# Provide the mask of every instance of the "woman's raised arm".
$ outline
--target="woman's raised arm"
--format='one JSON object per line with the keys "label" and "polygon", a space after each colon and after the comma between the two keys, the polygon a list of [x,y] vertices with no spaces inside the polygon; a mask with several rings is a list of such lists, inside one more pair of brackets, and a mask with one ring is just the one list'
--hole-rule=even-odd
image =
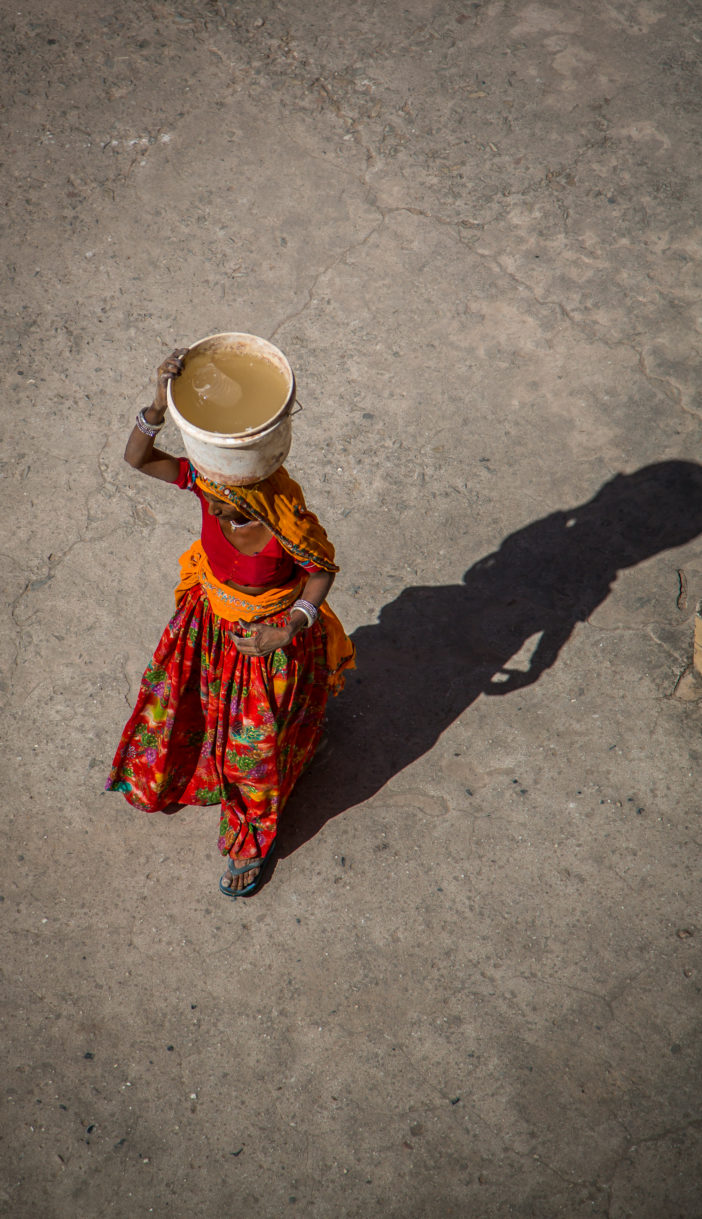
{"label": "woman's raised arm", "polygon": [[154,447],[154,439],[163,424],[167,405],[166,391],[168,382],[180,374],[183,358],[187,352],[186,348],[175,350],[159,367],[157,373],[157,390],[152,404],[137,415],[137,421],[129,437],[124,455],[125,461],[133,467],[150,476],[172,483],[177,481],[179,470],[178,459]]}

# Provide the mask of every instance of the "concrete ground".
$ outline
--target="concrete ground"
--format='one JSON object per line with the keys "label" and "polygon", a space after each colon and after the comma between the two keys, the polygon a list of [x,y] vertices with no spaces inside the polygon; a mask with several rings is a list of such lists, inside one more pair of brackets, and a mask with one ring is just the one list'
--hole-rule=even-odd
{"label": "concrete ground", "polygon": [[[692,1219],[702,1215],[699,1037],[702,923],[698,879],[702,704],[672,697],[690,655],[694,606],[702,594],[702,402],[700,398],[700,9],[689,0],[354,0],[348,3],[134,0],[4,4],[5,192],[4,591],[5,1020],[4,1217],[242,1216]],[[359,667],[331,714],[332,755],[299,785],[282,828],[280,858],[269,882],[248,904],[219,896],[215,809],[146,817],[101,788],[145,665],[171,610],[178,558],[198,529],[194,504],[121,462],[135,410],[150,402],[153,370],[170,348],[228,328],[273,337],[295,366],[301,403],[289,463],[337,544],[342,570],[331,601],[358,643]],[[182,452],[172,423],[164,446]]]}

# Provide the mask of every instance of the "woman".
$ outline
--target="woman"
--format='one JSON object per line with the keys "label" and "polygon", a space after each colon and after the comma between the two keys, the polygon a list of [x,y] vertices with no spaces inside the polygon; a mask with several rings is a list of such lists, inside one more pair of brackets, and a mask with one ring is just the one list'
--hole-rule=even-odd
{"label": "woman", "polygon": [[219,889],[230,898],[255,893],[273,856],[279,817],[291,790],[319,746],[327,697],[343,688],[344,669],[353,665],[354,647],[325,601],[338,569],[333,561],[334,551],[316,517],[306,509],[301,490],[283,468],[251,487],[226,487],[209,481],[185,459],[178,459],[154,447],[154,439],[165,422],[167,382],[181,373],[186,349],[178,349],[159,366],[155,401],[138,415],[125,450],[125,460],[141,472],[197,494],[202,507],[202,535],[181,558],[181,579],[176,591],[176,610],[142,679],[136,707],[122,734],[106,789],[120,791],[134,807],[159,812],[174,804],[221,805],[219,848],[229,864]]}

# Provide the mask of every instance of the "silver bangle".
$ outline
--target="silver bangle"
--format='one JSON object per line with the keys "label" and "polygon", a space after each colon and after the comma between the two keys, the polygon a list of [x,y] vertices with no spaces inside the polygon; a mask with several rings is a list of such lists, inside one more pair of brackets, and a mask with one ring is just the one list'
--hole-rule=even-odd
{"label": "silver bangle", "polygon": [[305,616],[307,623],[306,629],[312,626],[318,617],[318,610],[313,604],[303,599],[299,599],[292,605],[292,610],[299,610]]}
{"label": "silver bangle", "polygon": [[138,429],[144,434],[153,439],[165,425],[165,419],[155,425],[148,422],[145,417],[145,412],[147,408],[144,408],[137,414],[135,422]]}

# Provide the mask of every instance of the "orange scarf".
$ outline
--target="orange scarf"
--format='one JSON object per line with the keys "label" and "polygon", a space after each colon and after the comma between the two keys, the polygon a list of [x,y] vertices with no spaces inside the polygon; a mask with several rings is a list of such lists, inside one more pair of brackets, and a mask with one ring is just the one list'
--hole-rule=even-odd
{"label": "orange scarf", "polygon": [[197,485],[204,491],[237,508],[266,526],[274,535],[286,551],[299,563],[311,563],[326,571],[335,573],[340,569],[334,562],[334,549],[316,515],[307,509],[303,493],[299,485],[290,476],[283,466],[270,476],[253,486],[223,486],[198,473]]}

